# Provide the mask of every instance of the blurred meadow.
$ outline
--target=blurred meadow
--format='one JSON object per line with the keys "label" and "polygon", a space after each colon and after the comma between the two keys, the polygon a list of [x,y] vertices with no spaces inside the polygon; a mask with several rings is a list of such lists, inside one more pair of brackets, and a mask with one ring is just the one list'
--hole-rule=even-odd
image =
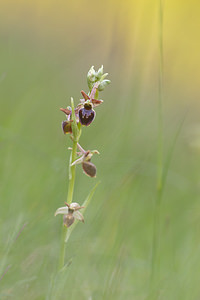
{"label": "blurred meadow", "polygon": [[[59,300],[70,299],[101,300],[123,299],[200,300],[200,119],[199,115],[200,41],[199,37],[200,21],[200,3],[196,0],[166,0],[163,7],[163,103],[162,107],[163,127],[159,127],[158,119],[159,109],[159,34],[160,30],[159,11],[160,2],[156,0],[99,1],[23,0],[1,1],[0,8],[0,191],[0,299]],[[72,95],[77,105],[82,88],[87,92],[86,74],[92,65],[98,68],[103,64],[111,83],[100,96],[105,103],[97,108],[95,121],[82,134],[80,144],[87,149],[98,149],[101,154],[93,159],[97,167],[97,179],[89,178],[83,174],[81,167],[77,167],[74,201],[82,204],[95,183],[101,181],[85,214],[85,224],[78,224],[67,244],[66,261],[69,267],[55,278],[58,260],[62,219],[54,216],[55,210],[64,204],[67,195],[69,148],[71,143],[61,130],[61,123],[65,118],[59,108],[68,106]],[[156,215],[158,152],[158,137],[160,131],[163,136],[163,154],[161,158],[166,178],[160,206],[159,220],[155,223]],[[152,257],[155,232],[158,237],[154,279],[152,284]]]}

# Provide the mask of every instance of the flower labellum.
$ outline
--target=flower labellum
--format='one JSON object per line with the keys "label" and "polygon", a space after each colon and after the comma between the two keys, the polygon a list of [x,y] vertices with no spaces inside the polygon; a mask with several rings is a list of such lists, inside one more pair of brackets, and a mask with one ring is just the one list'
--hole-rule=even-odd
{"label": "flower labellum", "polygon": [[71,135],[72,131],[71,123],[74,121],[70,120],[68,121],[63,121],[62,123],[62,127],[63,131],[65,134],[70,133]]}
{"label": "flower labellum", "polygon": [[74,214],[69,214],[69,213],[63,216],[63,222],[65,226],[69,228],[73,223],[74,223],[75,219],[73,215]]}
{"label": "flower labellum", "polygon": [[94,120],[95,116],[95,112],[92,107],[92,104],[89,102],[85,102],[84,107],[79,110],[79,119],[81,124],[86,126],[90,125],[93,120]]}
{"label": "flower labellum", "polygon": [[83,161],[82,164],[82,166],[84,173],[90,177],[96,177],[96,171],[97,173],[96,166],[94,164],[89,161]]}

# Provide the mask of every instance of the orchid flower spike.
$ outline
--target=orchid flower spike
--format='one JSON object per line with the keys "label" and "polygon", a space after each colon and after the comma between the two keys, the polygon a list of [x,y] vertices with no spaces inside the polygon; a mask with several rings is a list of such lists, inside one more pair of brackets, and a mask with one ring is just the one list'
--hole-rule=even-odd
{"label": "orchid flower spike", "polygon": [[59,214],[63,214],[63,220],[64,226],[69,227],[74,223],[75,219],[76,219],[84,223],[84,219],[83,215],[78,211],[83,208],[85,207],[81,206],[77,203],[74,202],[70,204],[66,203],[65,202],[66,206],[65,207],[61,207],[56,210],[55,215],[55,216]]}

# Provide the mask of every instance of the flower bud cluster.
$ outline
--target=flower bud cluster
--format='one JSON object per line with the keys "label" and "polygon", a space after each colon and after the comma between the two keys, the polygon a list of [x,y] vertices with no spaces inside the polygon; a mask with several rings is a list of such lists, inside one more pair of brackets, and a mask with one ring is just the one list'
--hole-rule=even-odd
{"label": "flower bud cluster", "polygon": [[99,70],[97,71],[94,70],[94,66],[91,67],[87,75],[87,78],[88,86],[90,90],[91,91],[94,85],[94,84],[98,82],[98,91],[103,91],[105,87],[109,84],[110,84],[111,81],[107,79],[104,79],[107,77],[108,73],[104,73],[103,75],[103,66],[102,64],[101,68],[97,69]]}

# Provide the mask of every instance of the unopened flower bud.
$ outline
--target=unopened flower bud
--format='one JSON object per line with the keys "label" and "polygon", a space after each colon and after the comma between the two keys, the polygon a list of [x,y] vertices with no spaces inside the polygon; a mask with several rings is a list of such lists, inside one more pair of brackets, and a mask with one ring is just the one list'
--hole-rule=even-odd
{"label": "unopened flower bud", "polygon": [[88,72],[87,77],[88,86],[90,90],[91,91],[93,87],[94,82],[95,84],[96,77],[96,73],[94,69],[94,66],[92,66]]}
{"label": "unopened flower bud", "polygon": [[98,89],[99,91],[103,91],[105,87],[111,83],[111,81],[107,79],[105,79],[99,84]]}
{"label": "unopened flower bud", "polygon": [[88,72],[87,77],[87,79],[93,82],[95,82],[96,78],[96,73],[94,69],[94,66],[92,66]]}
{"label": "unopened flower bud", "polygon": [[96,73],[96,80],[100,80],[103,74],[103,64],[100,69],[99,67],[99,69]]}

